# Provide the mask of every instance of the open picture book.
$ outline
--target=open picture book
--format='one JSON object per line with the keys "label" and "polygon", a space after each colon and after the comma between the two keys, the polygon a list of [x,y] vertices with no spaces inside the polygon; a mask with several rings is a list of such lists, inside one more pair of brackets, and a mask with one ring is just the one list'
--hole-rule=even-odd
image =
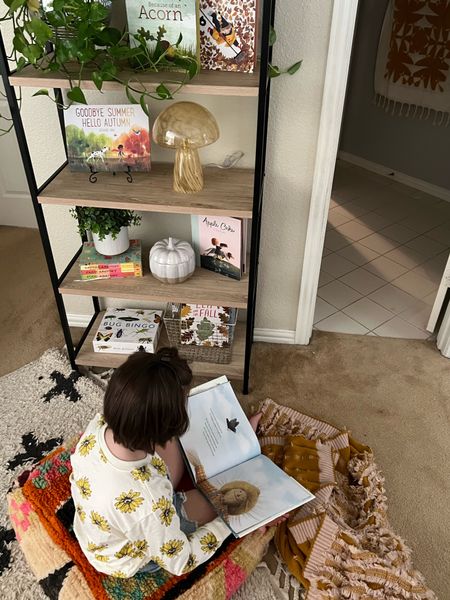
{"label": "open picture book", "polygon": [[189,429],[179,440],[193,480],[198,488],[208,499],[236,537],[241,537],[313,499],[314,495],[278,467],[268,458],[262,454],[258,440],[227,378],[223,376],[193,389],[188,399]]}

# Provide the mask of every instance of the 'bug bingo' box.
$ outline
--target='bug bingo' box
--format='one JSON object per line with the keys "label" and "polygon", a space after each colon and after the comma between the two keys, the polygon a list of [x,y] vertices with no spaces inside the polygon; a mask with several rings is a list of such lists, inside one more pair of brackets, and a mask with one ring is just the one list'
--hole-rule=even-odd
{"label": "'bug bingo' box", "polygon": [[137,351],[143,351],[151,353],[156,352],[160,331],[163,311],[144,309],[114,308],[108,308],[94,337],[93,346],[95,352],[126,354],[130,354]]}

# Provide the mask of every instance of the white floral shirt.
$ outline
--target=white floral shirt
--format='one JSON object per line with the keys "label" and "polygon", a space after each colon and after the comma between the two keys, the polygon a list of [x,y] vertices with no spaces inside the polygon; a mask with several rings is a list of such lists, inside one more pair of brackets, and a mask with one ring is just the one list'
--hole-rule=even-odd
{"label": "white floral shirt", "polygon": [[205,526],[199,527],[189,538],[180,530],[180,521],[173,504],[173,488],[169,479],[165,463],[156,453],[138,461],[124,461],[117,458],[109,451],[104,438],[106,427],[102,416],[98,414],[90,423],[80,440],[72,457],[71,491],[75,506],[74,532],[83,551],[89,561],[98,571],[118,577],[131,577],[151,560],[170,572],[177,575],[190,571],[210,557],[231,532],[219,517]]}

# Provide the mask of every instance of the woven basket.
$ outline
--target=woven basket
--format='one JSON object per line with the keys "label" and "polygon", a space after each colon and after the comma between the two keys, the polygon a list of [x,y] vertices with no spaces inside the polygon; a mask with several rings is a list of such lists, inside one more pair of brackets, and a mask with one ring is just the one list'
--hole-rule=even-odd
{"label": "woven basket", "polygon": [[229,338],[229,346],[222,347],[216,346],[209,346],[187,345],[181,343],[181,304],[176,304],[168,303],[164,315],[164,320],[170,344],[178,349],[180,356],[189,361],[209,362],[223,364],[231,363],[232,357],[232,352],[234,332],[237,319],[237,309],[233,309],[230,321],[227,325]]}

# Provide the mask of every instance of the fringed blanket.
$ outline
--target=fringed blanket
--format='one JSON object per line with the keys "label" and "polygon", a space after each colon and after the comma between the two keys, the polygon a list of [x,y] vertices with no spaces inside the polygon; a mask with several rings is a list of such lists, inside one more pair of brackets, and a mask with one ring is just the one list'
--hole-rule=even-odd
{"label": "fringed blanket", "polygon": [[393,532],[388,522],[384,480],[374,461],[371,449],[356,442],[347,432],[266,399],[261,408],[263,414],[259,428],[261,450],[289,474],[314,493],[317,498],[291,515],[289,520],[278,527],[275,539],[278,550],[293,574],[307,589],[307,600],[349,599],[354,600],[436,600],[435,594],[426,586],[421,574],[413,569],[410,551],[401,538]]}
{"label": "fringed blanket", "polygon": [[376,63],[374,85],[378,104],[395,113],[405,116],[417,116],[421,118],[433,117],[434,123],[448,125],[450,121],[450,0],[389,0],[380,38]]}

